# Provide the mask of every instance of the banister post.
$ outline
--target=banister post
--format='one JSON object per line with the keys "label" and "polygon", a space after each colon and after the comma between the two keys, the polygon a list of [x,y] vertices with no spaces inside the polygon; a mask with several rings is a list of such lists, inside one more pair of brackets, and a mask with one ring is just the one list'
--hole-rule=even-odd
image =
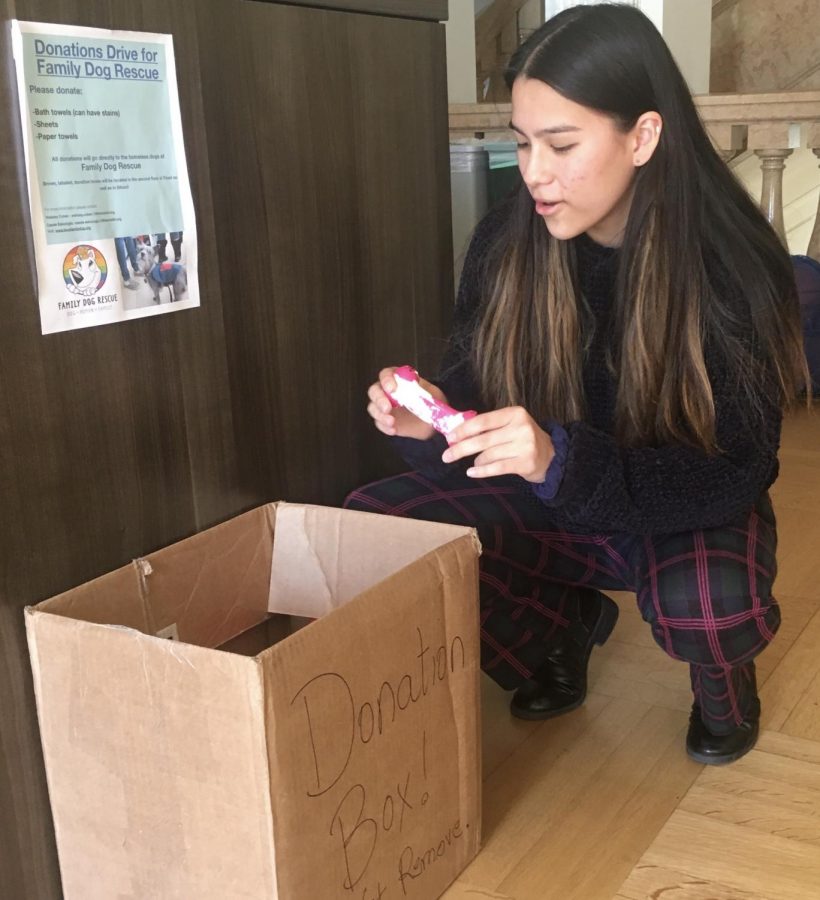
{"label": "banister post", "polygon": [[[820,199],[818,205],[818,210],[816,216],[812,233],[808,243],[807,255],[820,262]],[[814,124],[808,127],[807,145],[820,160],[820,124]]]}
{"label": "banister post", "polygon": [[763,123],[749,125],[749,145],[760,159],[763,178],[762,191],[760,205],[768,220],[785,244],[787,243],[783,215],[783,199],[782,192],[785,161],[793,152],[790,148],[790,123]]}

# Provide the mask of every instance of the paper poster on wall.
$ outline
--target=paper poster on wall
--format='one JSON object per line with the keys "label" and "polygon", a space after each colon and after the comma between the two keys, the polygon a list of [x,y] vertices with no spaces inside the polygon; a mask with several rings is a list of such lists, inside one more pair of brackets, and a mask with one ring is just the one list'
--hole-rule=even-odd
{"label": "paper poster on wall", "polygon": [[12,39],[17,78],[43,334],[124,321],[199,306],[196,224],[184,149],[172,39],[170,35],[12,21]]}

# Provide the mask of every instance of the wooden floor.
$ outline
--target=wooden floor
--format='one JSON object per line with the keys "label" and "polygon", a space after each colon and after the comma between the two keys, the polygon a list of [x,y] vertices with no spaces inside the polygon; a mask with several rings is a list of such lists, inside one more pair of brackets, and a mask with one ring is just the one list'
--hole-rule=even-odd
{"label": "wooden floor", "polygon": [[508,696],[484,678],[484,846],[478,857],[444,896],[448,900],[792,900],[820,899],[820,410],[791,416],[784,427],[780,477],[772,492],[779,526],[779,572],[775,587],[784,620],[775,642],[758,658],[758,677],[763,708],[762,733],[756,749],[736,764],[719,768],[699,766],[685,756],[684,739],[691,701],[687,667],[668,658],[656,645],[636,611],[633,594],[614,594],[622,614],[612,639],[591,656],[591,692],[581,710],[549,722],[531,725],[508,715]]}

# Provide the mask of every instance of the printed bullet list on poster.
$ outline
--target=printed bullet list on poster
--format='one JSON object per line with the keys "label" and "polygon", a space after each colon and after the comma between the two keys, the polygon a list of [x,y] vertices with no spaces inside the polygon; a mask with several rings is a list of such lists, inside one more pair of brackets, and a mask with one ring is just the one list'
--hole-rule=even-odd
{"label": "printed bullet list on poster", "polygon": [[41,325],[44,334],[140,318],[199,306],[196,225],[184,148],[171,35],[129,32],[13,21],[12,32],[38,283]]}

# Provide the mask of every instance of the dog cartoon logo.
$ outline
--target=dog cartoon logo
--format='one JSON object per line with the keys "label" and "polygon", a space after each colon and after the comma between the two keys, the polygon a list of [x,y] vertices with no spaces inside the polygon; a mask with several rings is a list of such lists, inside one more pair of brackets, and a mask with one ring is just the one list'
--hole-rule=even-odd
{"label": "dog cartoon logo", "polygon": [[104,256],[96,247],[86,244],[82,244],[74,247],[66,254],[63,265],[63,277],[67,288],[70,292],[83,296],[92,296],[100,290],[106,281],[108,273],[107,263]]}

